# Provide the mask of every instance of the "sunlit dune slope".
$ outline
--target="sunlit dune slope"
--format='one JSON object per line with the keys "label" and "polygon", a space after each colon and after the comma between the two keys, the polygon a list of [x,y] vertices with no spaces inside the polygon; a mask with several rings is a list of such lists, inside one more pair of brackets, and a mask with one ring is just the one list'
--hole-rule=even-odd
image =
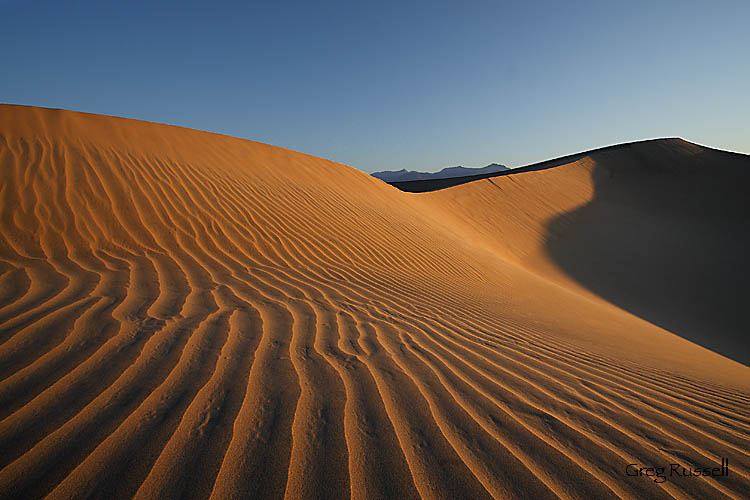
{"label": "sunlit dune slope", "polygon": [[[497,197],[498,186],[486,180],[424,195],[408,194],[343,165],[259,143],[175,127],[80,113],[14,106],[0,106],[0,495],[4,498],[508,498],[741,498],[750,488],[750,383],[747,368],[643,320],[580,276],[570,258],[588,258],[585,245],[573,253],[574,228],[596,196],[596,158],[583,158],[578,164],[504,178],[510,198]],[[628,463],[717,466],[724,456],[730,459],[732,475],[718,478],[675,478],[663,483],[624,474]],[[511,199],[516,211],[502,214]],[[548,242],[565,241],[561,251]]]}
{"label": "sunlit dune slope", "polygon": [[746,263],[750,240],[747,223],[750,212],[746,191],[750,185],[750,156],[709,149],[678,139],[665,139],[618,145],[583,154],[564,165],[541,169],[531,166],[515,172],[427,195],[442,217],[464,222],[478,238],[510,260],[522,263],[525,268],[569,286],[571,281],[621,307],[683,337],[743,363],[750,364],[750,344],[747,334],[747,318],[742,304],[750,301],[750,267]]}

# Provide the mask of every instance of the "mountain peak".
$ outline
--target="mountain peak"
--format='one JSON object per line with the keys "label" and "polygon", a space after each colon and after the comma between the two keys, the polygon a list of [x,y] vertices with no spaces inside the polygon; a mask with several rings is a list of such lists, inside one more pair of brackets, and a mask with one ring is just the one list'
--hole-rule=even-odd
{"label": "mountain peak", "polygon": [[508,170],[508,167],[497,163],[492,163],[484,167],[473,168],[460,166],[450,167],[446,167],[437,172],[428,172],[412,171],[404,169],[396,171],[383,171],[372,173],[371,175],[386,182],[401,182],[418,180],[441,179],[493,173]]}

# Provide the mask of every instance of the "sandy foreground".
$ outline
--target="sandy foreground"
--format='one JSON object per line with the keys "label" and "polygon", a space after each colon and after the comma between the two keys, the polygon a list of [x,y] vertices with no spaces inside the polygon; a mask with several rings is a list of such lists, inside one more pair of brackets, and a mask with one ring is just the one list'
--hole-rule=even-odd
{"label": "sandy foreground", "polygon": [[[560,166],[485,179],[430,193],[405,193],[347,166],[265,144],[171,126],[65,111],[1,105],[0,122],[0,498],[142,498],[599,499],[750,498],[750,371],[746,343],[747,273],[744,269],[750,157],[708,149],[678,139],[643,142],[596,152]],[[728,458],[729,475],[675,476],[669,467],[717,468]],[[628,474],[647,467],[665,467],[664,477]]]}

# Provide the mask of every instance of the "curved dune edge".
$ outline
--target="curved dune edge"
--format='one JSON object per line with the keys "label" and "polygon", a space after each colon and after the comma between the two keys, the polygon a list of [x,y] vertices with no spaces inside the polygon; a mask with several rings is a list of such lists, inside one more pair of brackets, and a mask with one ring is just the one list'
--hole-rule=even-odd
{"label": "curved dune edge", "polygon": [[[584,204],[593,196],[592,177],[581,168],[559,167],[573,178],[563,193],[541,172],[526,172],[519,193],[538,192],[501,224],[502,207],[488,180],[424,195],[407,194],[343,165],[259,143],[170,126],[73,112],[5,105],[0,107],[0,432],[0,495],[4,498],[552,498],[742,498],[750,488],[750,380],[748,368],[677,337],[601,299],[565,276],[543,253],[545,221]],[[730,477],[671,478],[663,483],[624,474],[627,463],[717,466],[722,457],[731,460]],[[470,189],[471,199],[493,204],[468,206],[462,194]]]}
{"label": "curved dune edge", "polygon": [[[658,139],[607,147],[573,156],[566,162],[555,160],[456,188],[422,195],[431,202],[430,211],[467,231],[467,237],[525,268],[565,287],[604,299],[678,335],[746,365],[750,364],[750,347],[747,342],[746,314],[736,305],[750,300],[750,293],[744,285],[750,278],[746,263],[750,237],[746,229],[748,210],[745,189],[750,183],[750,156],[702,147],[680,139]],[[667,347],[665,362],[674,366],[675,351]]]}

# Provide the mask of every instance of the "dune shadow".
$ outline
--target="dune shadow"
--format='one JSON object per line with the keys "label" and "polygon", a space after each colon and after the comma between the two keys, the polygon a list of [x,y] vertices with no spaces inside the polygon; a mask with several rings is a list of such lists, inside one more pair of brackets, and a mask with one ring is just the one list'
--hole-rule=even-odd
{"label": "dune shadow", "polygon": [[688,340],[746,365],[750,364],[750,354],[746,308],[750,297],[748,255],[750,236],[747,227],[749,213],[746,193],[750,179],[750,156],[714,150],[678,140],[663,143],[634,145],[625,155],[622,151],[593,154],[596,165],[593,170],[594,195],[590,202],[569,213],[562,214],[548,223],[547,254],[574,280],[615,305]]}

